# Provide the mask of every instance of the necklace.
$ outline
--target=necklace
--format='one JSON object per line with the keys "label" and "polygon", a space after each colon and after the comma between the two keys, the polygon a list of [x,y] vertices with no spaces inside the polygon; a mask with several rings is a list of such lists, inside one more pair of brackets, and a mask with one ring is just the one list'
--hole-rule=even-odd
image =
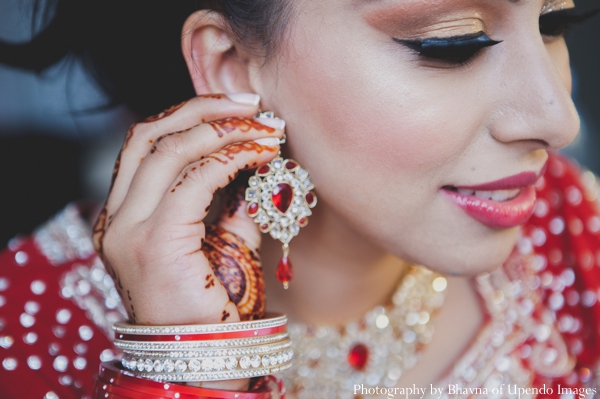
{"label": "necklace", "polygon": [[[289,333],[293,343],[294,355],[293,367],[284,374],[287,390],[296,394],[299,399],[353,398],[353,386],[362,384],[366,387],[394,387],[404,372],[415,366],[424,347],[432,339],[433,331],[431,319],[444,302],[447,282],[445,278],[421,266],[410,266],[390,299],[389,305],[376,307],[360,319],[341,327],[298,324],[289,324]],[[98,258],[93,258],[93,264],[88,266],[77,265],[63,276],[61,283],[63,297],[73,299],[81,309],[85,309],[91,319],[111,337],[112,333],[111,327],[114,322],[125,317],[125,312],[109,276]],[[79,227],[84,226],[75,207],[70,206],[36,232],[36,242],[48,259],[56,259],[57,264],[65,261],[63,253],[75,258],[79,254],[87,254],[91,245],[88,231]],[[59,248],[60,252],[55,255],[55,248]]]}
{"label": "necklace", "polygon": [[285,373],[284,377],[288,391],[295,393],[299,399],[354,398],[353,386],[362,384],[366,387],[394,387],[404,372],[416,365],[423,347],[431,340],[433,333],[432,318],[435,312],[444,302],[447,282],[445,278],[421,266],[411,266],[397,287],[388,306],[380,306],[367,313],[362,319],[351,322],[342,327],[326,326],[311,326],[303,324],[291,324],[289,330],[295,355],[292,369]]}

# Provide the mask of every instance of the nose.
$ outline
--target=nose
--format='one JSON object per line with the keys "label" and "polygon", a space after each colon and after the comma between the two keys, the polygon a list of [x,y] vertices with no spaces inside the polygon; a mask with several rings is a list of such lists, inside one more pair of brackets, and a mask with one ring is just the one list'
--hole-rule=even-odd
{"label": "nose", "polygon": [[503,143],[527,142],[548,150],[555,150],[566,146],[574,140],[580,130],[580,120],[571,97],[571,75],[567,46],[562,38],[545,44],[537,31],[535,35],[514,33],[509,40],[505,40],[504,56],[498,71],[497,87],[499,104],[496,104],[496,114],[489,126],[492,137]]}

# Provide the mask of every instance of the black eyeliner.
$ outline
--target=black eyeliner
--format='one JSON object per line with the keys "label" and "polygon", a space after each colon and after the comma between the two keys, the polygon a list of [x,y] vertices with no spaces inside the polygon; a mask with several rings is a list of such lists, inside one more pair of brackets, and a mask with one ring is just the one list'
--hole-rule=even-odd
{"label": "black eyeliner", "polygon": [[542,34],[550,36],[559,36],[565,33],[566,29],[570,27],[570,26],[582,24],[600,13],[600,8],[599,8],[582,13],[577,13],[575,7],[561,10],[554,11],[541,15],[539,19],[540,31]]}
{"label": "black eyeliner", "polygon": [[398,43],[417,52],[421,56],[444,63],[455,65],[463,65],[473,58],[483,49],[501,43],[501,41],[497,41],[490,38],[483,31],[472,34],[440,38],[432,38],[412,40],[392,39]]}
{"label": "black eyeliner", "polygon": [[430,49],[452,51],[456,49],[473,48],[480,49],[501,43],[501,41],[497,41],[490,38],[483,32],[478,32],[473,34],[449,37],[445,38],[433,38],[412,40],[394,39],[395,41],[424,55]]}

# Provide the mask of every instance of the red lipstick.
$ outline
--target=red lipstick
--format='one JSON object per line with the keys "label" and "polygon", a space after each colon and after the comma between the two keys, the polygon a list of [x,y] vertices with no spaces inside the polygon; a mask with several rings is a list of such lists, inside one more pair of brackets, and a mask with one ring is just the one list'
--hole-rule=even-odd
{"label": "red lipstick", "polygon": [[539,175],[533,172],[525,172],[495,181],[478,185],[468,186],[458,186],[455,188],[468,189],[479,191],[490,191],[499,190],[520,189],[529,186],[533,186],[538,179]]}
{"label": "red lipstick", "polygon": [[536,192],[533,186],[545,170],[545,166],[540,173],[525,172],[491,182],[476,185],[464,186],[443,187],[442,192],[474,219],[490,227],[498,229],[512,228],[523,224],[530,218],[533,213],[536,200]]}

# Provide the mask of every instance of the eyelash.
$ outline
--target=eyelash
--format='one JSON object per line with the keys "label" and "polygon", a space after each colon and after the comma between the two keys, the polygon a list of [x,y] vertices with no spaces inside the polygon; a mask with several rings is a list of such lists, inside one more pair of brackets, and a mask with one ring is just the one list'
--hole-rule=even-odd
{"label": "eyelash", "polygon": [[403,40],[394,38],[395,41],[419,53],[420,56],[454,66],[461,66],[466,64],[478,54],[482,49],[496,45],[502,42],[490,39],[484,32],[479,32],[475,34],[458,36],[443,38],[432,38],[421,40]]}
{"label": "eyelash", "polygon": [[[394,41],[417,52],[421,57],[454,67],[468,65],[484,48],[494,46],[502,42],[491,39],[483,32],[479,32],[474,34],[442,38],[436,38],[409,40],[405,40],[394,38]],[[557,38],[562,36],[568,28],[574,25],[584,23],[589,19],[600,13],[600,8],[595,10],[580,14],[576,14],[574,9],[568,9],[550,12],[540,16],[539,21],[540,33],[544,36],[552,38]]]}
{"label": "eyelash", "polygon": [[568,29],[575,25],[581,24],[600,13],[600,8],[594,10],[579,14],[576,13],[574,8],[566,9],[547,13],[540,16],[539,21],[540,33],[544,36],[555,38],[563,36]]}

